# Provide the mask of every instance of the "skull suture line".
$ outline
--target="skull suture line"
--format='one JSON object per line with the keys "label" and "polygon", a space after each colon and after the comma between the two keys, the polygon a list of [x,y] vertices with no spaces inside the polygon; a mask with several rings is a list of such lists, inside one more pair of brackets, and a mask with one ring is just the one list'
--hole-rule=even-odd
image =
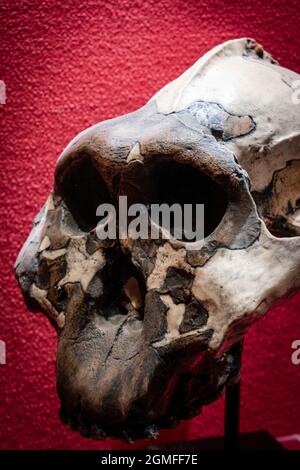
{"label": "skull suture line", "polygon": [[[251,324],[257,320],[278,300],[300,287],[300,104],[293,104],[294,83],[300,76],[281,67],[254,40],[242,39],[228,42],[212,50],[176,80],[165,87],[138,111],[94,126],[79,134],[64,151],[57,164],[54,190],[34,223],[34,227],[16,262],[16,274],[30,309],[44,311],[56,325],[58,331],[57,380],[62,419],[84,435],[99,438],[111,435],[129,439],[155,435],[159,427],[174,425],[176,420],[197,414],[201,406],[215,400],[228,382],[237,379],[240,365],[240,341]],[[114,202],[119,195],[127,195],[130,202],[200,202],[205,204],[206,237],[202,249],[187,252],[183,243],[175,245],[168,241],[134,240],[100,241],[96,236],[96,207],[103,202]]]}

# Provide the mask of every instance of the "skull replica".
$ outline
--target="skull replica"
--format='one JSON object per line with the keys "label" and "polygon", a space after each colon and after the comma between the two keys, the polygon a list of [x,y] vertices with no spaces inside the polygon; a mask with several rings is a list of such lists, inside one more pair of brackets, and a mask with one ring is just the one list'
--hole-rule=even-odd
{"label": "skull replica", "polygon": [[[57,384],[61,405],[61,419],[85,436],[100,438],[110,436],[131,439],[155,436],[159,428],[174,425],[178,420],[196,415],[202,406],[218,398],[227,384],[236,380],[239,374],[241,341],[248,328],[277,301],[300,287],[300,106],[293,101],[294,85],[300,76],[282,67],[252,39],[240,39],[228,42],[213,49],[176,80],[165,87],[138,111],[96,125],[79,134],[64,151],[57,163],[54,190],[34,223],[33,229],[17,260],[15,270],[29,308],[45,312],[56,326],[58,333]],[[184,241],[132,239],[99,240],[96,234],[96,208],[102,203],[116,201],[120,195],[127,195],[130,202],[154,203],[203,203],[205,207],[205,239],[199,249],[188,250]]]}

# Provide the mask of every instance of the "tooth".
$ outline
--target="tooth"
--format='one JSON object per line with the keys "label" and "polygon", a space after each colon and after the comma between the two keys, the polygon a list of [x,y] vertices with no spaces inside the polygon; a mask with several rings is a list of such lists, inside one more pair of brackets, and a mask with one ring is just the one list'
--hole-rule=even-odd
{"label": "tooth", "polygon": [[134,309],[138,310],[139,309],[143,306],[143,303],[141,294],[138,282],[136,278],[132,277],[129,277],[123,287],[123,290],[125,294],[129,300]]}

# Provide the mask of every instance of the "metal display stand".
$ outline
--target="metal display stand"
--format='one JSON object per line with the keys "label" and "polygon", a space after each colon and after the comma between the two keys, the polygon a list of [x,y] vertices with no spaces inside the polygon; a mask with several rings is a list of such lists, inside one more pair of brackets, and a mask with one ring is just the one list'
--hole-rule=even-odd
{"label": "metal display stand", "polygon": [[166,444],[159,446],[152,446],[149,448],[161,450],[171,449],[182,450],[186,449],[193,450],[223,450],[227,451],[250,450],[284,450],[283,446],[266,430],[247,433],[240,433],[240,402],[241,380],[239,377],[236,383],[226,385],[225,400],[224,432],[224,436],[215,437],[191,441]]}

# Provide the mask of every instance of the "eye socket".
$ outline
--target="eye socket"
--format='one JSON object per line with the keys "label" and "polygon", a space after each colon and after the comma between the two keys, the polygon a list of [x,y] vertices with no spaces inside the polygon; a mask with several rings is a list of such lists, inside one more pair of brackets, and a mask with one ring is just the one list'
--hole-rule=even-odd
{"label": "eye socket", "polygon": [[98,220],[96,213],[96,209],[100,204],[110,202],[110,197],[109,192],[99,172],[95,167],[92,161],[89,157],[82,157],[80,160],[73,162],[65,172],[60,187],[61,194],[73,217],[80,228],[84,231],[89,231],[96,227]]}
{"label": "eye socket", "polygon": [[[166,161],[155,171],[153,176],[156,183],[157,202],[170,204],[178,203],[183,208],[183,204],[191,204],[194,208],[196,204],[204,204],[204,236],[206,237],[212,233],[217,227],[221,221],[226,211],[228,203],[227,196],[222,187],[206,175],[190,165],[180,163],[173,161]],[[195,227],[195,212],[193,209],[193,230]]]}
{"label": "eye socket", "polygon": [[[128,203],[140,202],[148,204],[168,204],[168,206],[179,203],[184,214],[184,204],[191,204],[193,208],[193,216],[192,227],[194,231],[196,225],[195,218],[196,213],[195,208],[196,204],[204,204],[204,236],[206,237],[215,230],[221,221],[226,211],[228,203],[227,195],[221,186],[209,177],[190,165],[167,159],[159,159],[155,158],[144,165],[135,167],[129,178],[130,183],[127,187]],[[82,157],[71,164],[64,174],[60,186],[60,192],[74,219],[82,231],[89,231],[96,227],[98,220],[96,213],[97,208],[100,204],[112,202],[108,189],[100,173],[89,157]],[[172,232],[174,228],[174,221],[171,215],[170,226]],[[126,180],[124,187],[126,189]]]}
{"label": "eye socket", "polygon": [[[192,229],[195,230],[196,224],[196,204],[204,204],[204,236],[206,237],[212,233],[220,223],[226,211],[228,204],[228,199],[225,190],[217,183],[212,179],[194,167],[186,163],[182,163],[160,156],[154,156],[151,160],[145,161],[143,165],[138,164],[131,167],[123,178],[122,183],[122,192],[127,195],[130,204],[136,203],[140,203],[148,205],[153,204],[166,204],[170,207],[174,204],[179,204],[181,208],[181,215],[185,213],[184,203],[192,205],[193,211]],[[174,233],[174,219],[170,210],[171,217],[169,226],[172,236]],[[165,227],[160,219],[160,227]],[[192,241],[186,240],[183,235],[182,241]]]}

